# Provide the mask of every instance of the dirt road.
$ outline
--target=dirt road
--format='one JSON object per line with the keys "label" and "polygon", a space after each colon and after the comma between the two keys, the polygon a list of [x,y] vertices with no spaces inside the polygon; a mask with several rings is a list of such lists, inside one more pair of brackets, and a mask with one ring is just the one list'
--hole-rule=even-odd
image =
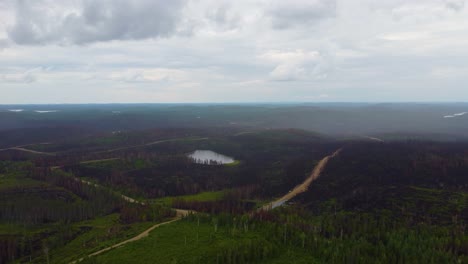
{"label": "dirt road", "polygon": [[108,159],[103,159],[93,160],[83,161],[79,163],[81,164],[88,164],[102,162],[109,161],[118,160],[121,158],[106,158]]}
{"label": "dirt road", "polygon": [[[109,161],[118,160],[121,158],[109,158],[105,159],[91,160],[79,162],[79,164],[90,164],[95,163]],[[52,171],[53,170],[58,169],[63,167],[66,165],[62,165],[58,166],[54,166],[50,167]]]}
{"label": "dirt road", "polygon": [[368,136],[363,136],[366,138],[373,141],[381,142],[385,142],[385,141],[379,138]]}
{"label": "dirt road", "polygon": [[[106,188],[96,183],[90,182],[92,181],[87,181],[83,179],[76,177],[74,177],[74,180],[88,185],[93,186],[97,188]],[[145,203],[137,200],[135,199],[122,194],[118,194],[122,199],[126,201],[131,203],[135,203],[143,205],[145,205]]]}
{"label": "dirt road", "polygon": [[136,148],[140,147],[144,147],[162,143],[169,142],[177,141],[182,140],[205,140],[209,139],[207,137],[203,138],[192,138],[188,137],[190,138],[179,138],[164,140],[160,140],[143,144],[130,146],[117,148],[101,151],[95,152],[96,154],[101,153],[106,153],[113,152],[121,150]]}
{"label": "dirt road", "polygon": [[0,151],[13,150],[21,151],[25,152],[29,152],[30,153],[42,155],[55,156],[55,154],[53,153],[44,152],[32,150],[21,147],[12,147],[10,148],[0,149]]}
{"label": "dirt road", "polygon": [[[156,224],[134,237],[116,244],[95,252],[88,255],[88,257],[92,257],[122,246],[128,243],[134,242],[148,236],[150,232],[159,227],[163,225],[169,224],[179,220],[186,216],[191,212],[187,210],[178,209],[174,209],[176,212],[176,217],[168,221]],[[81,258],[81,259],[72,262],[69,264],[73,264],[79,262],[80,262],[85,258]]]}
{"label": "dirt road", "polygon": [[176,209],[176,216],[174,219],[164,222],[156,224],[141,233],[134,237],[119,243],[115,244],[111,246],[98,251],[90,254],[88,255],[89,257],[98,255],[110,250],[124,245],[131,242],[137,241],[143,238],[148,236],[150,232],[154,230],[156,228],[179,220],[183,217],[189,214],[189,211],[186,210]]}
{"label": "dirt road", "polygon": [[305,192],[313,181],[317,179],[320,175],[330,159],[336,156],[340,153],[341,149],[338,149],[337,151],[319,161],[319,162],[315,167],[309,177],[302,183],[296,186],[296,187],[280,198],[269,203],[258,209],[266,211],[270,210],[282,205],[296,196],[301,193]]}
{"label": "dirt road", "polygon": [[[88,185],[93,186],[97,188],[106,188],[96,183],[77,177],[73,176],[74,180]],[[122,199],[131,203],[137,203],[143,205],[145,205],[145,203],[137,200],[128,196],[122,194],[118,194]],[[79,164],[88,164],[106,161],[117,160],[121,158],[110,158],[108,159],[92,160],[79,162]],[[62,168],[64,166],[55,166],[51,167],[51,170],[54,170]]]}
{"label": "dirt road", "polygon": [[[75,181],[78,181],[88,185],[93,186],[97,188],[106,188],[102,186],[96,183],[95,183],[88,181],[85,180],[78,177],[74,177]],[[135,203],[143,205],[145,205],[145,203],[137,200],[135,199],[122,194],[117,194],[124,200],[131,203]]]}

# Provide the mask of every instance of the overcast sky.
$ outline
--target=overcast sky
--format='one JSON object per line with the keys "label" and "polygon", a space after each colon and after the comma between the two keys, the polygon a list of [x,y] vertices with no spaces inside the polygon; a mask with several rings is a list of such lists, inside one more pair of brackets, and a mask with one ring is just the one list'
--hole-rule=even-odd
{"label": "overcast sky", "polygon": [[240,0],[232,1],[206,0],[0,0],[0,103],[105,103],[232,102],[253,102],[390,101],[468,101],[468,8],[463,0]]}

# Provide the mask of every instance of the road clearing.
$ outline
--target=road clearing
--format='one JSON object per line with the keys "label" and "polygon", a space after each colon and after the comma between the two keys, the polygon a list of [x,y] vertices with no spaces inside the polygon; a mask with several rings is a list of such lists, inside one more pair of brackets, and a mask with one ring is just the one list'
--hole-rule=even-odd
{"label": "road clearing", "polygon": [[21,147],[17,146],[19,147],[12,147],[8,148],[0,149],[0,151],[14,150],[26,152],[36,154],[42,155],[55,156],[55,153],[51,153],[38,151],[28,149]]}
{"label": "road clearing", "polygon": [[[179,220],[188,215],[191,211],[187,210],[178,209],[174,209],[176,212],[176,217],[168,221],[156,224],[152,226],[136,236],[127,240],[121,242],[108,247],[87,255],[87,257],[92,257],[106,252],[111,250],[125,245],[125,244],[137,241],[143,238],[148,236],[150,232],[159,227],[163,225],[169,224]],[[78,262],[80,262],[85,259],[83,258],[80,259],[72,262],[70,262],[70,264],[74,264]]]}
{"label": "road clearing", "polygon": [[201,138],[185,137],[187,138],[177,138],[164,140],[160,140],[147,143],[138,145],[134,145],[130,146],[116,148],[102,151],[94,152],[95,154],[104,153],[108,153],[122,150],[135,148],[144,147],[150,146],[162,143],[177,141],[184,140],[191,140],[196,141],[201,140],[205,140],[209,139],[207,137]]}
{"label": "road clearing", "polygon": [[271,210],[284,204],[299,194],[307,191],[311,183],[318,178],[326,166],[329,160],[335,157],[340,153],[342,149],[340,148],[332,154],[325,157],[321,160],[319,162],[315,167],[309,177],[302,183],[293,188],[293,189],[283,196],[265,205],[258,209],[258,211],[266,211]]}

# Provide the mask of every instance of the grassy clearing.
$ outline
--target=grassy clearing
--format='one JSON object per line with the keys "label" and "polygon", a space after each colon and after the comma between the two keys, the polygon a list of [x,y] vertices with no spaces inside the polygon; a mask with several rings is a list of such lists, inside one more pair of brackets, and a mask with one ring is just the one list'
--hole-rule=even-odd
{"label": "grassy clearing", "polygon": [[225,164],[225,166],[230,167],[232,167],[240,165],[242,163],[238,160],[235,160],[235,161],[231,163]]}
{"label": "grassy clearing", "polygon": [[48,185],[45,183],[28,178],[24,177],[25,176],[15,175],[10,173],[8,174],[0,174],[0,192],[8,189],[15,188],[20,188],[27,189],[35,187],[44,187]]}
{"label": "grassy clearing", "polygon": [[0,226],[0,235],[20,235],[27,234],[31,235],[38,234],[45,232],[50,229],[51,224],[46,224],[38,225],[40,224],[32,225],[19,224],[11,223],[1,223]]}
{"label": "grassy clearing", "polygon": [[235,245],[240,246],[244,244],[259,243],[269,243],[257,232],[251,232],[239,234],[230,234],[228,229],[224,228],[220,228],[215,232],[213,225],[205,223],[198,224],[195,222],[179,221],[168,225],[162,226],[150,233],[149,237],[143,239],[116,249],[85,261],[82,263],[136,263],[170,263],[216,263],[217,253],[227,250]]}
{"label": "grassy clearing", "polygon": [[118,214],[113,214],[106,216],[94,219],[73,224],[72,227],[75,230],[84,230],[81,234],[63,246],[51,252],[51,263],[67,263],[86,256],[91,253],[120,242],[135,236],[152,226],[156,223],[150,222],[146,222],[129,225],[124,225],[120,223]]}
{"label": "grassy clearing", "polygon": [[146,238],[113,250],[92,258],[87,259],[82,263],[156,263],[239,263],[319,263],[306,249],[288,246],[279,251],[277,243],[268,239],[263,228],[256,228],[245,230],[243,226],[222,225],[218,226],[214,223],[182,220],[171,224],[163,226],[155,230]]}
{"label": "grassy clearing", "polygon": [[178,199],[182,199],[188,201],[196,201],[201,202],[216,201],[222,199],[222,198],[225,193],[225,191],[215,191],[211,192],[203,192],[196,194],[192,195],[176,196],[159,198],[152,201],[158,203],[160,203],[171,207],[173,200]]}

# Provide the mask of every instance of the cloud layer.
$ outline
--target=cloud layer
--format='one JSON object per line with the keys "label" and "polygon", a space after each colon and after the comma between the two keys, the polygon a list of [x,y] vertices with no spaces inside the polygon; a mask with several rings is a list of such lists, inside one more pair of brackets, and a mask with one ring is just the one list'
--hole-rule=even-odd
{"label": "cloud layer", "polygon": [[80,1],[77,5],[63,6],[56,6],[55,2],[28,0],[18,0],[15,4],[15,21],[8,32],[10,38],[18,44],[46,44],[50,43],[73,44],[83,44],[101,41],[122,40],[135,40],[148,38],[167,37],[174,33],[179,19],[180,12],[184,4],[184,0],[173,0],[169,1],[161,0],[135,0],[131,1],[121,0],[102,0],[98,1],[88,0]]}
{"label": "cloud layer", "polygon": [[249,101],[468,101],[468,49],[468,11],[464,0],[293,0],[289,1],[271,0],[136,0],[132,1],[116,0],[0,0],[0,103],[74,103],[97,102],[224,102]]}
{"label": "cloud layer", "polygon": [[277,29],[286,29],[295,26],[313,26],[313,24],[317,23],[326,18],[333,17],[336,13],[336,0],[309,0],[311,1],[295,0],[283,1],[279,0],[275,0],[271,2],[271,6],[268,10],[268,13],[271,17],[273,27]]}

